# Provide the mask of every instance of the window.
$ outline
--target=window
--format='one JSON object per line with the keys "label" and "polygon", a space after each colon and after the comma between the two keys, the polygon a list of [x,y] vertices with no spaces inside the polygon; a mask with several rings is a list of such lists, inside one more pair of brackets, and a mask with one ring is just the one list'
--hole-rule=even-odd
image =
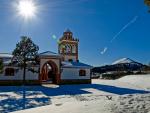
{"label": "window", "polygon": [[8,76],[14,76],[14,74],[15,70],[12,68],[6,68],[5,71],[5,75]]}
{"label": "window", "polygon": [[66,46],[66,53],[71,53],[71,47],[68,43]]}
{"label": "window", "polygon": [[76,53],[76,46],[74,45],[72,45],[72,53]]}
{"label": "window", "polygon": [[86,76],[86,71],[84,70],[80,70],[79,72],[79,76]]}

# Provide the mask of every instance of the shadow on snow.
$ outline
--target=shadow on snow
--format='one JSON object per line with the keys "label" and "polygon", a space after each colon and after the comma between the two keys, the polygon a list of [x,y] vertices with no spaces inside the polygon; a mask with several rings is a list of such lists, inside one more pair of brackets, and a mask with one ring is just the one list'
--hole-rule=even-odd
{"label": "shadow on snow", "polygon": [[[92,92],[85,91],[84,89],[92,88],[98,90],[107,92],[119,95],[132,94],[139,94],[150,93],[150,92],[142,90],[138,90],[126,88],[117,87],[113,86],[97,84],[85,84],[83,85],[60,85],[60,86],[56,88],[52,88],[41,86],[16,86],[18,87],[12,86],[1,86],[0,89],[0,97],[2,97],[5,99],[0,100],[0,112],[9,112],[21,110],[26,109],[33,108],[41,106],[50,105],[51,103],[51,98],[52,96],[71,95],[90,94],[92,94]],[[7,92],[11,92],[18,96],[17,97],[7,94]]]}

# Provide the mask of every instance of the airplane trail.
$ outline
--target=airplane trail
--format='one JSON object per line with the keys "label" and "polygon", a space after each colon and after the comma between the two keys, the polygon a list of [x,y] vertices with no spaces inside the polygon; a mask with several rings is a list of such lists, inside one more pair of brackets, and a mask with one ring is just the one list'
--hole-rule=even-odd
{"label": "airplane trail", "polygon": [[[122,27],[119,32],[114,35],[110,42],[111,43],[115,40],[116,40],[117,37],[125,30],[132,24],[136,22],[138,18],[138,16],[134,16],[134,18],[130,20],[127,24]],[[108,49],[108,47],[104,47],[104,48],[101,52],[102,55],[106,53]]]}
{"label": "airplane trail", "polygon": [[101,52],[102,56],[108,49],[108,47],[104,47],[104,48]]}
{"label": "airplane trail", "polygon": [[122,32],[128,28],[131,24],[135,23],[138,18],[138,16],[136,16],[131,20],[124,26],[123,26],[119,32],[115,34],[115,35],[110,42],[112,43]]}

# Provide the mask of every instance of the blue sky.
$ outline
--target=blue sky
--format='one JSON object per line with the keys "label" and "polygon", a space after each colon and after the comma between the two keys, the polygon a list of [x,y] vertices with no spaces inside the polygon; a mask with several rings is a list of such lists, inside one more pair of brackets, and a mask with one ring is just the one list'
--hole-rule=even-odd
{"label": "blue sky", "polygon": [[[17,15],[15,7],[13,5],[19,0],[0,0],[0,52],[11,52],[15,48],[15,44],[20,40],[20,36],[25,35],[31,37],[34,42],[40,47],[40,52],[47,51],[52,51],[57,52],[57,41],[51,37],[55,34],[57,38],[60,38],[65,30],[68,28],[73,32],[75,37],[80,39],[79,48],[79,55],[80,61],[96,66],[99,65],[109,64],[116,60],[120,58],[127,57],[140,62],[145,63],[150,62],[150,13],[147,12],[148,8],[144,5],[143,0],[34,0],[36,5],[38,6],[38,11],[36,17],[25,22],[22,17]],[[112,38],[118,33],[119,33],[115,39],[111,42]],[[106,51],[102,55],[101,53],[104,49],[104,47]],[[121,33],[118,32],[122,29]]]}

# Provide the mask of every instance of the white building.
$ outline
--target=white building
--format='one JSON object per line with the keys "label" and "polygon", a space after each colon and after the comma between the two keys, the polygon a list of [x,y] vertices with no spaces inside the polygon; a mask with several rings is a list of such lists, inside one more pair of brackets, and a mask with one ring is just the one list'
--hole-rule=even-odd
{"label": "white building", "polygon": [[[64,84],[91,83],[91,66],[80,62],[78,58],[78,44],[79,40],[74,38],[73,39],[73,34],[71,31],[67,30],[60,39],[58,45],[58,54],[50,51],[47,51],[39,54],[39,58],[40,64],[38,65],[30,66],[30,69],[27,68],[26,71],[26,83],[29,84],[41,84],[46,82],[50,83],[59,84]],[[13,56],[10,54],[0,54],[0,59],[4,60],[3,61],[4,67],[1,73],[0,74],[0,83],[1,85],[14,84],[21,84],[23,79],[23,70],[19,67],[14,67],[16,66],[9,65]]]}

